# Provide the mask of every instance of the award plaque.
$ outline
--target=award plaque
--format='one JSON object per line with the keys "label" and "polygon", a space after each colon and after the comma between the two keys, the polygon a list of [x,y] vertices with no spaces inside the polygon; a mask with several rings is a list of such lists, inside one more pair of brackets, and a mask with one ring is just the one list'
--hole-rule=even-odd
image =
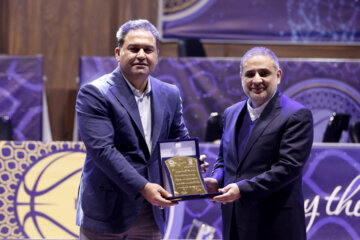
{"label": "award plaque", "polygon": [[210,198],[221,193],[208,193],[201,172],[199,156],[199,146],[197,138],[188,138],[190,139],[164,140],[159,141],[160,151],[160,168],[162,176],[163,187],[169,192],[174,196],[168,199],[176,201],[205,198]]}

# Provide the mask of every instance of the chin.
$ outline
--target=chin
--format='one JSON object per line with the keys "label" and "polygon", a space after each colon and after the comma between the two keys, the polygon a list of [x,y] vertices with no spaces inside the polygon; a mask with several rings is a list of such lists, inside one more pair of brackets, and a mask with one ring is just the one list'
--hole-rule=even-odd
{"label": "chin", "polygon": [[253,92],[249,95],[254,99],[259,99],[257,100],[264,99],[268,96],[267,95],[263,93],[265,92],[259,93],[253,93]]}
{"label": "chin", "polygon": [[132,73],[135,75],[149,75],[150,74],[149,71],[136,71]]}
{"label": "chin", "polygon": [[258,106],[262,105],[264,103],[268,100],[268,96],[263,94],[252,94],[250,95],[252,100],[257,103]]}

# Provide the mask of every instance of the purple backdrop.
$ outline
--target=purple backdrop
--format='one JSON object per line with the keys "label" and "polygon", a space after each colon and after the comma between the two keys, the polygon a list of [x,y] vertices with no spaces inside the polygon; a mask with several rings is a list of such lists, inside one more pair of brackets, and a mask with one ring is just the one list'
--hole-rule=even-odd
{"label": "purple backdrop", "polygon": [[[303,104],[311,109],[314,117],[315,132],[314,141],[321,143],[325,129],[330,117],[333,112],[351,114],[350,122],[360,120],[360,60],[310,60],[283,59],[279,62],[283,70],[283,75],[279,88],[282,92]],[[239,59],[183,58],[160,58],[159,63],[153,75],[163,81],[177,85],[180,89],[183,100],[184,116],[186,123],[191,135],[204,139],[207,119],[212,111],[221,113],[230,105],[245,98],[241,85],[239,74]],[[80,84],[86,83],[99,77],[104,74],[112,71],[118,65],[114,57],[81,57]],[[341,142],[349,141],[347,132],[343,132]]]}
{"label": "purple backdrop", "polygon": [[312,42],[328,44],[359,44],[360,36],[360,13],[360,2],[355,0],[342,1],[336,0],[318,1],[320,0],[274,0],[270,1],[260,0],[247,1],[229,0],[180,0],[176,1],[170,0],[161,0],[162,11],[159,11],[160,27],[164,38],[193,38],[225,40],[232,40],[253,42],[311,43]]}
{"label": "purple backdrop", "polygon": [[0,116],[9,116],[13,127],[13,136],[14,140],[41,140],[42,134],[42,99],[43,83],[42,76],[43,72],[41,56],[12,56],[0,55]]}
{"label": "purple backdrop", "polygon": [[[2,183],[0,187],[0,239],[47,238],[53,238],[53,233],[46,230],[54,228],[62,239],[73,239],[77,237],[79,231],[75,226],[75,210],[78,181],[72,178],[80,178],[81,169],[85,156],[85,148],[83,142],[51,142],[47,143],[27,141],[23,142],[16,142],[2,141],[0,145],[0,176]],[[309,240],[329,240],[360,239],[360,144],[326,144],[318,143],[313,146],[309,160],[305,166],[303,179],[306,219]],[[216,228],[215,239],[221,238],[222,222],[221,218],[220,205],[206,200],[192,200],[182,202],[174,208],[174,216],[169,223],[167,235],[169,239],[184,239],[194,218]],[[218,153],[219,144],[200,143],[200,153],[207,155],[211,169]],[[66,194],[60,194],[67,190]],[[64,216],[63,211],[67,212]]]}

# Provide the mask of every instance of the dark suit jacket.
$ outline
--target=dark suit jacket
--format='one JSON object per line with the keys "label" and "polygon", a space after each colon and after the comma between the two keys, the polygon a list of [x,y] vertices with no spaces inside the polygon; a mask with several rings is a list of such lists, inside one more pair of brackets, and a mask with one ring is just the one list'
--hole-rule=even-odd
{"label": "dark suit jacket", "polygon": [[240,102],[226,109],[224,113],[224,129],[218,158],[214,166],[212,176],[220,182],[221,186],[225,186],[231,183],[237,183],[242,197],[233,204],[222,204],[223,222],[223,239],[229,239],[232,213],[235,212],[237,228],[241,239],[287,240],[306,239],[306,234],[302,188],[302,169],[310,153],[313,139],[313,122],[311,112],[305,107],[283,95],[278,91],[265,108],[255,125],[241,158],[237,160],[237,148],[235,140],[238,134],[235,130],[238,118],[247,111],[246,101]]}
{"label": "dark suit jacket", "polygon": [[[148,181],[161,184],[160,179],[157,140],[162,139],[188,138],[188,131],[185,126],[182,115],[182,106],[178,88],[174,86],[160,81],[150,76],[151,80],[152,134],[152,150],[149,152],[145,139],[138,108],[133,94],[120,72],[119,67],[111,73],[81,87],[78,94],[76,105],[76,111],[80,135],[86,146],[87,154],[83,169],[83,174],[80,185],[77,212],[77,224],[94,231],[114,233],[120,233],[129,229],[139,215],[144,199],[140,192]],[[164,232],[164,212],[157,207],[153,207],[154,218],[161,231]]]}

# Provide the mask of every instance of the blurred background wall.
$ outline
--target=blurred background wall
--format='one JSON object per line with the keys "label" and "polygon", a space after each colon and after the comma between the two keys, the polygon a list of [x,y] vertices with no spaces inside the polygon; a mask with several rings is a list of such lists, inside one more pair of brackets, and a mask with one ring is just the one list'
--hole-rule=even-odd
{"label": "blurred background wall", "polygon": [[[0,0],[0,54],[17,55],[42,55],[45,83],[53,140],[71,140],[73,135],[74,111],[76,95],[78,90],[79,62],[80,56],[112,56],[116,45],[115,34],[119,26],[129,19],[146,18],[156,26],[158,22],[158,0],[106,0],[102,1],[96,0]],[[351,59],[360,58],[359,46],[344,45],[340,46],[330,45],[265,45],[275,51],[280,58],[344,58]],[[239,57],[253,45],[246,44],[206,42],[204,47],[208,57]],[[177,57],[177,42],[161,42],[160,47],[160,57]]]}

